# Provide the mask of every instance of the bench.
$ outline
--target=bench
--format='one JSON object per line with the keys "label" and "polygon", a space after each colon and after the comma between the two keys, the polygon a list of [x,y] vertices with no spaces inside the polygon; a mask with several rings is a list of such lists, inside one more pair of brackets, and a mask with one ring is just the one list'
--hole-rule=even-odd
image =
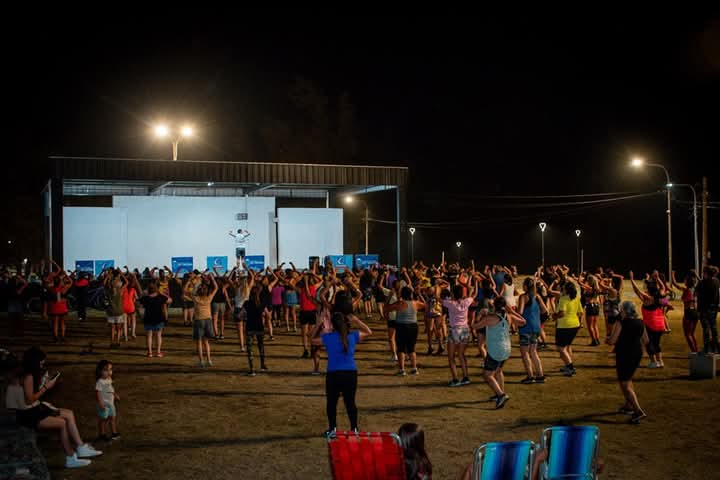
{"label": "bench", "polygon": [[715,379],[717,376],[718,366],[720,363],[720,354],[691,353],[689,356],[689,365],[690,375],[692,378],[703,379]]}

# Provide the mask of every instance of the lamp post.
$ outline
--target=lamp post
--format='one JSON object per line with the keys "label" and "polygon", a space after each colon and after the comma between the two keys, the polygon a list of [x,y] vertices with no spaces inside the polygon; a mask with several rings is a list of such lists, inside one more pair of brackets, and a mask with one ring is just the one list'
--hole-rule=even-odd
{"label": "lamp post", "polygon": [[414,235],[416,231],[415,227],[411,227],[410,226],[409,231],[411,235],[411,261],[413,265],[414,263]]}
{"label": "lamp post", "polygon": [[458,249],[458,264],[461,260],[461,250],[462,242],[458,241],[457,243],[456,241],[456,245]]}
{"label": "lamp post", "polygon": [[668,171],[663,165],[652,163],[648,163],[641,157],[634,157],[631,161],[631,166],[637,168],[645,166],[658,168],[663,170],[666,178],[667,206],[666,212],[667,216],[668,242],[668,275],[666,280],[670,283],[672,276],[672,230],[671,207],[671,190],[672,185]]}
{"label": "lamp post", "polygon": [[674,186],[680,187],[684,187],[688,188],[692,191],[693,197],[693,227],[694,249],[694,264],[696,273],[700,276],[699,255],[698,235],[697,224],[697,200],[696,191],[693,185],[689,184],[674,184]]}
{"label": "lamp post", "polygon": [[[193,136],[194,132],[193,127],[186,125],[181,128],[174,137],[172,141],[172,156],[173,161],[177,161],[178,157],[178,146],[180,142],[181,138],[188,138]],[[155,126],[154,132],[156,137],[161,138],[167,137],[172,133],[169,127],[163,124]]]}
{"label": "lamp post", "polygon": [[544,232],[547,226],[548,225],[544,222],[540,222],[539,225],[541,232],[541,263],[544,268],[545,265],[545,261],[544,240]]}
{"label": "lamp post", "polygon": [[580,246],[580,239],[581,233],[582,233],[580,229],[575,230],[577,246],[576,248],[577,252],[576,251],[577,255],[576,259],[577,261],[578,275],[582,275],[583,269],[584,271],[581,259]]}
{"label": "lamp post", "polygon": [[[363,204],[365,208],[364,222],[365,236],[365,255],[368,255],[369,247],[368,249],[369,243],[369,228],[368,224],[369,220],[369,209],[367,204],[364,200],[360,200]],[[355,198],[351,196],[347,196],[345,199],[346,203],[350,204],[354,202]]]}

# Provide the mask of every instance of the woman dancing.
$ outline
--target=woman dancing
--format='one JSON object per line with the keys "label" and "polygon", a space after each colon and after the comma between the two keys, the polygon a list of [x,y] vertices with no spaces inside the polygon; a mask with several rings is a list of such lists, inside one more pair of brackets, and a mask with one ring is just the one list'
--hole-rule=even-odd
{"label": "woman dancing", "polygon": [[579,300],[577,288],[574,283],[570,281],[566,281],[563,287],[563,291],[549,291],[556,300],[557,306],[556,310],[553,316],[556,321],[556,347],[565,366],[560,371],[566,376],[574,376],[576,372],[573,362],[571,346],[580,328],[583,311]]}
{"label": "woman dancing", "polygon": [[526,321],[526,324],[519,329],[521,355],[526,371],[527,375],[525,379],[521,380],[522,384],[542,383],[546,382],[541,361],[538,352],[538,341],[539,335],[542,330],[541,325],[541,314],[547,314],[547,308],[539,294],[537,292],[535,278],[529,277],[523,281],[523,288],[524,292],[519,298],[518,314],[519,312]]}
{"label": "woman dancing", "polygon": [[662,356],[661,339],[666,330],[665,319],[661,302],[661,294],[659,288],[651,288],[652,294],[641,291],[636,284],[634,278],[634,273],[630,271],[629,276],[633,289],[642,303],[641,309],[643,322],[646,328],[649,341],[647,344],[647,352],[650,358],[648,368],[653,369],[664,367]]}
{"label": "woman dancing", "polygon": [[596,276],[592,274],[587,276],[587,283],[579,282],[583,290],[583,298],[585,302],[585,310],[587,322],[587,328],[591,338],[590,346],[600,346],[599,333],[597,323],[600,312],[600,302],[599,298],[600,292],[600,288],[598,280]]}
{"label": "woman dancing", "polygon": [[697,308],[697,294],[696,289],[698,280],[694,271],[692,271],[685,277],[684,285],[681,285],[677,282],[674,270],[672,273],[672,282],[675,287],[682,290],[682,294],[681,299],[684,305],[683,326],[683,332],[691,352],[696,353],[698,352],[697,340],[695,336],[696,327],[699,320],[699,316]]}

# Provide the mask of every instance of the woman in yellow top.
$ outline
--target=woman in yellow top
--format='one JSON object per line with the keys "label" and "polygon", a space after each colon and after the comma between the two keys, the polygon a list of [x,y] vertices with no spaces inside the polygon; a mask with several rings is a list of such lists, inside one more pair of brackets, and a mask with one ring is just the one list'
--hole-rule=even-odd
{"label": "woman in yellow top", "polygon": [[556,298],[556,308],[553,317],[556,321],[556,346],[561,358],[565,365],[560,371],[567,376],[572,376],[577,373],[573,364],[571,345],[580,327],[583,310],[579,298],[577,286],[572,281],[567,281],[562,288],[562,291],[553,291],[549,292]]}

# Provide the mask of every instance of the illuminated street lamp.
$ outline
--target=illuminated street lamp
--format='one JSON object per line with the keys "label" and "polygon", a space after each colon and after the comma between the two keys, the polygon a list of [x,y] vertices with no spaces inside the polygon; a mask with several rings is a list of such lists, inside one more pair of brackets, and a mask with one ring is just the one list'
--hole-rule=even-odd
{"label": "illuminated street lamp", "polygon": [[[174,138],[172,142],[172,152],[174,162],[178,159],[178,146],[180,142],[181,138],[191,138],[194,134],[194,130],[191,126],[187,125],[182,127]],[[164,138],[170,136],[172,132],[168,126],[163,124],[159,124],[154,127],[154,132],[156,137],[160,138]]]}
{"label": "illuminated street lamp", "polygon": [[544,268],[545,264],[545,260],[544,241],[544,232],[547,226],[547,223],[543,222],[539,222],[539,227],[541,231],[541,263]]}
{"label": "illuminated street lamp", "polygon": [[411,235],[411,261],[414,265],[414,235],[416,231],[416,227],[411,227],[410,226],[409,231]]}
{"label": "illuminated street lamp", "polygon": [[576,229],[575,232],[577,243],[577,254],[576,258],[578,271],[578,275],[582,275],[583,270],[583,264],[581,255],[580,244],[580,239],[581,233],[582,233],[580,229]]}
{"label": "illuminated street lamp", "polygon": [[654,163],[647,163],[644,158],[636,156],[631,159],[630,165],[637,169],[647,166],[662,169],[665,175],[666,181],[665,185],[667,194],[667,208],[666,212],[667,216],[668,240],[668,275],[666,279],[670,283],[672,276],[672,232],[671,209],[671,187],[673,186],[667,169],[662,165]]}

